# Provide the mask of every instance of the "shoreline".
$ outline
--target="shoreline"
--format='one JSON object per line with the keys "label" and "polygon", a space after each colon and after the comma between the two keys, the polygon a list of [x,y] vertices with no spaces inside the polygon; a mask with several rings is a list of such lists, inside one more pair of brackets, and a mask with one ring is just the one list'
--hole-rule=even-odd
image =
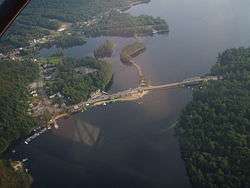
{"label": "shoreline", "polygon": [[[7,147],[6,145],[6,149],[2,152],[4,155],[9,152],[10,152],[9,148],[12,148],[17,144],[21,142],[26,142],[26,140],[36,135],[35,138],[36,138],[41,135],[41,133],[37,133],[36,130],[37,129],[41,128],[42,129],[46,129],[42,134],[46,132],[51,129],[52,126],[54,126],[50,124],[53,123],[62,118],[64,118],[67,116],[71,116],[72,114],[65,113],[63,114],[57,115],[51,122],[45,125],[41,125],[37,127],[32,128],[28,134],[27,136],[20,137],[19,139],[15,140],[10,144],[9,143]],[[22,50],[29,50],[29,49],[34,47],[36,49],[31,53],[33,53],[37,54],[38,50],[39,50],[44,47],[44,43],[42,39],[41,40],[41,44],[38,42],[37,44],[33,44],[30,46],[23,47]],[[16,51],[16,49],[12,49],[7,53],[6,58],[13,56],[17,60],[22,60],[23,57],[18,55],[18,54]],[[60,32],[70,31],[72,24],[73,23],[67,23],[67,26],[64,25],[63,23],[59,30],[55,32],[62,33]],[[145,2],[144,0],[140,0],[134,3],[131,3],[126,11],[133,7],[134,6],[146,3],[148,3],[151,1]],[[49,40],[53,40],[53,33],[43,37],[44,41],[48,39]],[[33,59],[34,62],[36,62],[36,54]],[[134,99],[127,99],[127,101],[136,100]],[[111,86],[110,82],[107,86],[107,87],[111,87]],[[94,19],[95,18],[90,18],[90,20]],[[79,112],[76,113],[80,113],[80,110]],[[33,140],[32,138],[31,142]],[[62,29],[63,27],[63,31]]]}
{"label": "shoreline", "polygon": [[[63,110],[62,114],[57,115],[53,118],[45,125],[41,125],[37,127],[32,128],[27,136],[24,136],[19,138],[8,145],[2,154],[7,157],[11,151],[15,148],[15,146],[23,142],[25,145],[27,140],[29,141],[28,143],[32,142],[35,139],[41,135],[44,134],[51,129],[52,129],[53,123],[56,130],[58,127],[57,121],[63,119],[70,118],[73,114],[78,113],[80,113],[88,109],[83,109],[79,111],[71,113],[64,113],[65,111]],[[22,48],[23,50],[30,51],[30,49],[32,49],[30,53],[36,54],[33,56],[32,60],[34,62],[38,61],[36,60],[38,51],[42,49],[46,43],[43,42],[46,40],[54,42],[54,36],[53,38],[54,33],[42,37],[41,39],[41,43],[34,44]],[[135,101],[141,99],[141,98],[149,93],[149,91],[144,91],[140,94],[135,96],[129,96],[125,98],[121,99],[117,99],[111,102],[124,102]],[[121,10],[121,12],[124,12],[135,6],[142,4],[146,4],[151,2],[151,0],[140,0],[134,3],[130,3],[129,8],[128,6],[126,10]],[[21,56],[19,56],[15,49],[11,49],[6,56],[7,59],[12,56],[17,60],[21,60],[24,58]],[[71,29],[73,23],[69,23],[66,28],[62,25],[63,28],[63,32],[69,32]],[[145,51],[145,49],[141,50],[137,51],[139,52],[134,53],[132,57],[135,57]],[[91,106],[94,107],[101,105],[106,105],[106,103],[98,103]],[[111,87],[113,80],[113,76],[108,85],[107,86],[107,87]],[[62,33],[62,29],[55,32]],[[85,38],[88,40],[90,37]],[[90,20],[91,20],[95,18],[91,18]],[[8,158],[9,157],[5,158],[7,160]],[[106,89],[105,87],[105,91],[107,91]],[[160,33],[160,31],[157,32]],[[140,74],[139,77],[140,79]]]}

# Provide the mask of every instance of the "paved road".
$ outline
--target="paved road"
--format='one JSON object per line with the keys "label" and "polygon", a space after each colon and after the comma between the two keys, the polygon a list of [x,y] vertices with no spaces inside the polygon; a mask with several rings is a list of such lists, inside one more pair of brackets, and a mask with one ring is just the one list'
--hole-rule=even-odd
{"label": "paved road", "polygon": [[102,95],[96,98],[90,99],[88,101],[80,103],[77,105],[70,107],[69,110],[71,112],[77,112],[81,110],[86,107],[91,106],[103,105],[103,104],[115,101],[135,100],[140,98],[148,92],[155,90],[162,89],[170,89],[180,87],[184,87],[192,85],[195,85],[212,80],[216,80],[220,79],[216,76],[209,76],[205,77],[196,77],[183,80],[183,81],[172,83],[160,85],[156,85],[140,86],[136,88],[122,91],[112,94],[106,95]]}

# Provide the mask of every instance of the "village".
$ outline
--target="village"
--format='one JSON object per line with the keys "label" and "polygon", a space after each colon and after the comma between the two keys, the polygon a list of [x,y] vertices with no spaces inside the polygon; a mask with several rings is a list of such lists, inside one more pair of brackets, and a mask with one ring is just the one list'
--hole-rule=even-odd
{"label": "village", "polygon": [[[47,87],[46,84],[47,83],[53,82],[57,75],[57,68],[56,64],[48,63],[40,63],[38,60],[40,72],[40,78],[28,86],[28,90],[30,94],[30,100],[28,112],[31,116],[38,120],[39,124],[39,127],[34,129],[30,137],[25,140],[25,144],[27,144],[39,136],[52,128],[58,129],[59,127],[56,121],[58,119],[63,115],[64,116],[70,114],[68,109],[78,109],[78,105],[67,105],[69,99],[60,92],[54,93],[48,95],[50,88]],[[81,74],[83,76],[94,73],[98,71],[97,69],[90,68],[86,66],[81,66],[74,69],[77,74]],[[98,89],[91,93],[89,100],[93,100],[103,95],[109,94]]]}

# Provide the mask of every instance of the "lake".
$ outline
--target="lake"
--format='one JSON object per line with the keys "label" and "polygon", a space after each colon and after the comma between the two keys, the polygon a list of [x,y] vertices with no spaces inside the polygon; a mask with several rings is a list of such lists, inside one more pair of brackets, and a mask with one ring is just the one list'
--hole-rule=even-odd
{"label": "lake", "polygon": [[[192,98],[192,91],[188,89],[177,89],[166,91],[154,91],[140,100],[135,102],[120,103],[94,108],[86,112],[77,114],[66,120],[61,120],[59,129],[54,129],[38,138],[29,145],[21,144],[15,146],[16,153],[10,157],[16,159],[28,158],[27,166],[34,178],[34,187],[109,187],[129,188],[136,187],[152,187],[156,188],[177,187],[186,188],[191,187],[180,152],[178,141],[171,126],[175,123],[181,111]],[[250,2],[246,0],[198,0],[153,0],[148,4],[143,4],[131,8],[128,12],[134,15],[144,14],[163,17],[168,22],[171,32],[167,35],[156,35],[152,37],[142,37],[138,39],[146,45],[147,51],[136,58],[137,63],[141,66],[148,80],[152,84],[168,83],[207,73],[216,60],[218,53],[228,48],[243,46],[249,46],[250,40]],[[107,39],[114,41],[117,45],[113,58],[114,80],[110,93],[137,86],[138,78],[135,69],[122,64],[119,59],[119,52],[123,46],[136,40],[132,38],[106,37],[88,39],[87,44],[64,50],[65,55],[76,57],[91,56],[94,49]],[[57,49],[42,49],[41,54],[45,56],[54,53]]]}

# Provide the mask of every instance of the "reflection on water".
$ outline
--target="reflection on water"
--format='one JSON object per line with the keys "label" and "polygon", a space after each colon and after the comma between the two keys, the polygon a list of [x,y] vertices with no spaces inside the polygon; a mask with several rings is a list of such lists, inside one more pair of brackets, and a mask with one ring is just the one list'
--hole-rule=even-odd
{"label": "reflection on water", "polygon": [[76,121],[76,125],[74,127],[75,129],[74,134],[73,141],[81,142],[82,144],[86,144],[90,146],[94,145],[98,140],[100,133],[100,129],[86,122],[83,122],[78,119]]}
{"label": "reflection on water", "polygon": [[99,142],[100,136],[101,131],[99,127],[95,126],[93,123],[89,123],[88,121],[77,118],[71,118],[67,120],[63,120],[63,119],[59,121],[60,127],[59,129],[55,129],[53,130],[53,134],[64,139],[68,139],[70,142],[74,142],[80,144],[82,144],[88,146],[93,146]]}

